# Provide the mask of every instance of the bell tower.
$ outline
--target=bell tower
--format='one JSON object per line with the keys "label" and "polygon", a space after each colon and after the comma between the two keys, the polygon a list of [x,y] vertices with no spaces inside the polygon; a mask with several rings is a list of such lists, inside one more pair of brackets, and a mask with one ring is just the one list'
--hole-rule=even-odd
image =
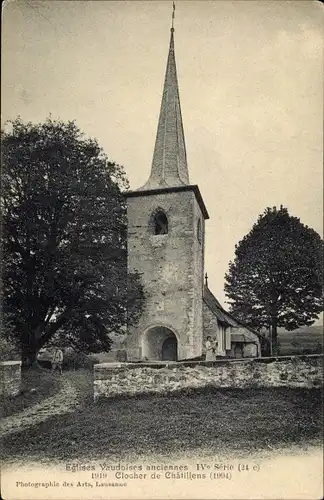
{"label": "bell tower", "polygon": [[144,360],[183,360],[198,357],[202,354],[203,334],[202,309],[203,303],[205,220],[209,217],[197,185],[190,184],[189,179],[184,132],[181,113],[174,44],[173,11],[170,41],[162,99],[150,177],[142,188],[125,193],[127,201],[128,230],[128,272],[140,272],[146,297],[144,309],[140,318],[136,325],[128,324],[127,355],[129,361]]}

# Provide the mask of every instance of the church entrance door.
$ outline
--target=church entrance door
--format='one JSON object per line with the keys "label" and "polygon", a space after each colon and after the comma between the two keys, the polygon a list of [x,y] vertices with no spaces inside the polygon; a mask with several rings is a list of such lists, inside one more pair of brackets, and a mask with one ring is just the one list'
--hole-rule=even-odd
{"label": "church entrance door", "polygon": [[163,343],[162,346],[162,360],[167,361],[177,361],[177,340],[175,336],[167,338]]}
{"label": "church entrance door", "polygon": [[169,328],[162,326],[157,326],[149,329],[143,334],[141,342],[142,358],[143,360],[152,361],[176,361],[178,358],[177,349],[178,351],[178,344],[176,336]]}
{"label": "church entrance door", "polygon": [[234,349],[234,357],[237,358],[243,358],[243,345],[240,343],[236,343]]}

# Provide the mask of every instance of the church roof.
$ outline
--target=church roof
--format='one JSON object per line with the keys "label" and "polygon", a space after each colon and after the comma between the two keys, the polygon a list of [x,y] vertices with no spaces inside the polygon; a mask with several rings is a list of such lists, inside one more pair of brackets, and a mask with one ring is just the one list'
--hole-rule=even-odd
{"label": "church roof", "polygon": [[204,285],[203,295],[203,299],[206,304],[209,308],[216,316],[218,320],[222,323],[226,325],[230,325],[235,326],[234,323],[230,322],[226,317],[225,312],[219,302],[206,285]]}
{"label": "church roof", "polygon": [[219,302],[213,294],[209,289],[207,285],[204,285],[203,294],[203,300],[212,312],[217,318],[219,322],[228,327],[230,326],[234,328],[238,328],[239,329],[243,327],[247,329],[259,337],[263,336],[258,332],[246,325],[242,322],[233,316],[223,308]]}
{"label": "church roof", "polygon": [[161,105],[156,139],[150,177],[146,184],[139,191],[189,185],[189,180],[186,151],[184,134],[180,103],[174,47],[174,29],[172,26],[169,50]]}
{"label": "church roof", "polygon": [[174,47],[174,29],[172,23],[170,43],[164,85],[159,119],[150,177],[143,187],[133,191],[127,191],[123,194],[130,199],[130,197],[155,195],[162,193],[176,192],[181,191],[192,191],[195,195],[197,201],[201,209],[204,218],[208,220],[209,216],[198,186],[189,183],[189,178],[185,143],[183,126],[180,103]]}

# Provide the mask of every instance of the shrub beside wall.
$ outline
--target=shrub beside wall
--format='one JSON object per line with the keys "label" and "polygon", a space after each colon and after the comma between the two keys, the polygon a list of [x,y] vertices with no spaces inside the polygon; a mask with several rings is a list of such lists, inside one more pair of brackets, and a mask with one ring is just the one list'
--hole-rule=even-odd
{"label": "shrub beside wall", "polygon": [[80,368],[87,369],[92,369],[93,367],[98,361],[94,356],[90,356],[78,351],[70,350],[64,353],[63,364],[63,369],[71,370],[82,369]]}
{"label": "shrub beside wall", "polygon": [[[68,370],[87,369],[92,370],[94,364],[100,361],[93,355],[88,355],[70,348],[65,348],[67,349],[63,349],[63,370]],[[54,347],[50,348],[44,349],[38,355],[37,359],[40,365],[45,368],[50,369],[52,365],[52,360],[54,352]]]}
{"label": "shrub beside wall", "polygon": [[110,363],[98,364],[94,366],[94,399],[96,400],[101,397],[112,397],[118,395],[133,395],[143,393],[166,393],[188,388],[216,387],[221,388],[278,387],[282,386],[291,387],[317,387],[322,385],[323,377],[323,356],[319,355],[273,358],[260,358],[236,360],[227,360],[212,362],[189,362],[162,364]]}

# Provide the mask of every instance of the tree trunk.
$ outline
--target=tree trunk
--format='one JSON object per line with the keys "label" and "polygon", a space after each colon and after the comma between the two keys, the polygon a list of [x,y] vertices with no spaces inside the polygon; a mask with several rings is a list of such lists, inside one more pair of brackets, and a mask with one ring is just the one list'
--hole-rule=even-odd
{"label": "tree trunk", "polygon": [[54,334],[66,321],[66,314],[62,314],[61,318],[59,318],[57,322],[47,326],[46,330],[44,329],[45,325],[45,322],[41,321],[34,330],[30,329],[29,331],[23,333],[21,337],[22,349],[22,355],[21,360],[23,366],[30,366],[35,365],[40,366],[37,362],[37,354],[40,349],[49,341]]}
{"label": "tree trunk", "polygon": [[37,354],[36,349],[32,349],[31,346],[24,346],[22,350],[22,355],[21,359],[22,363],[22,366],[26,367],[27,366],[32,366],[37,360]]}
{"label": "tree trunk", "polygon": [[271,336],[272,350],[272,354],[273,356],[277,356],[278,354],[278,341],[277,322],[277,318],[273,318],[272,320],[271,331]]}
{"label": "tree trunk", "polygon": [[21,341],[22,347],[21,356],[22,366],[27,367],[31,366],[36,362],[37,358],[37,353],[38,351],[36,347],[35,336],[33,332],[29,330],[27,333],[26,337],[22,335],[22,343]]}

